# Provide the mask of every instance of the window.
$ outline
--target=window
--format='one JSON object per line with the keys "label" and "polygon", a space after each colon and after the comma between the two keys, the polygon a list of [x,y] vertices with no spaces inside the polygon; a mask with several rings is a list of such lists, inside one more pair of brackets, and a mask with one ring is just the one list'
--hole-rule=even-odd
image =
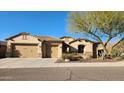
{"label": "window", "polygon": [[84,47],[86,46],[82,45],[78,45],[78,53],[84,53]]}
{"label": "window", "polygon": [[27,40],[27,35],[23,35],[22,39],[25,40]]}

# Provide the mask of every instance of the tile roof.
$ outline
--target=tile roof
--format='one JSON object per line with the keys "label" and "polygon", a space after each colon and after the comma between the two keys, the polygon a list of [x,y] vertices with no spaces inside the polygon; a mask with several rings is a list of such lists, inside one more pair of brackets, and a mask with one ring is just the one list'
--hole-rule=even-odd
{"label": "tile roof", "polygon": [[76,39],[68,43],[70,44],[77,41],[83,40],[93,43],[99,43],[101,42],[97,42],[89,40],[85,38],[78,38],[80,39]]}
{"label": "tile roof", "polygon": [[48,41],[63,41],[61,39],[49,36],[34,36],[37,38],[41,40],[41,41],[45,41],[43,40]]}
{"label": "tile roof", "polygon": [[[61,41],[63,41],[61,39],[49,36],[36,36],[32,35],[33,36],[37,38],[42,41],[44,40],[47,41],[58,41],[56,42]],[[8,40],[21,35],[31,35],[30,33],[24,32],[17,34],[6,39],[7,40]]]}
{"label": "tile roof", "polygon": [[0,45],[6,45],[8,44],[4,41],[0,41]]}
{"label": "tile roof", "polygon": [[25,32],[21,32],[21,33],[14,35],[8,38],[5,39],[7,40],[11,39],[20,35],[30,35],[30,33]]}

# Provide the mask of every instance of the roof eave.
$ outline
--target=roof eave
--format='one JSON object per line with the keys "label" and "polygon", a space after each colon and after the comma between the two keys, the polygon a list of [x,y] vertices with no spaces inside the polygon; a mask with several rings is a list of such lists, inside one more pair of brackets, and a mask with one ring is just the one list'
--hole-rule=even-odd
{"label": "roof eave", "polygon": [[8,38],[7,38],[4,40],[9,40],[18,36],[23,35],[30,35],[30,33],[24,32],[17,34]]}

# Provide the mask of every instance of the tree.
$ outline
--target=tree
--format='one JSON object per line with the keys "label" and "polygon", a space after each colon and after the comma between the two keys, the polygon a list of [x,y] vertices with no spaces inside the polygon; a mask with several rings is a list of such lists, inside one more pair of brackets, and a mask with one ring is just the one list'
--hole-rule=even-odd
{"label": "tree", "polygon": [[124,39],[118,43],[113,49],[112,54],[112,56],[124,56]]}
{"label": "tree", "polygon": [[105,53],[105,55],[107,55],[111,53],[112,52],[108,52],[107,47],[108,44],[112,39],[117,38],[119,39],[117,43],[115,43],[112,47],[112,49],[122,40],[124,39],[124,12],[110,11],[112,12],[108,11],[98,11],[90,12],[92,11],[87,12],[83,11],[84,12],[70,12],[68,18],[68,27],[71,32],[83,34],[83,35],[87,36],[87,35],[93,39],[98,42],[102,42],[101,43],[104,49]]}

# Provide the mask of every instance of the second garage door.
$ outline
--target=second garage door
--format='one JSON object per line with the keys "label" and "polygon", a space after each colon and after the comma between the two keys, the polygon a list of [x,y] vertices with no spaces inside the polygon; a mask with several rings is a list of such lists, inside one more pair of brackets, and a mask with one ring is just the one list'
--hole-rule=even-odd
{"label": "second garage door", "polygon": [[13,45],[12,46],[12,56],[15,57],[29,58],[34,58],[38,57],[38,48],[36,44],[15,44]]}
{"label": "second garage door", "polygon": [[51,48],[51,53],[52,51],[51,56],[53,58],[57,58],[58,56],[58,46],[57,45],[53,45]]}

